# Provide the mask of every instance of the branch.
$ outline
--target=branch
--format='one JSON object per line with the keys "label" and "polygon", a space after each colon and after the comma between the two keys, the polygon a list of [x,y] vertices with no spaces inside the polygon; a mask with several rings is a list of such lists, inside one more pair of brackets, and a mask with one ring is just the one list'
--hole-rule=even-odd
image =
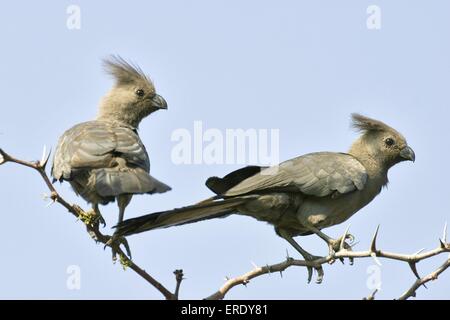
{"label": "branch", "polygon": [[[205,299],[210,300],[216,300],[223,299],[228,292],[234,287],[242,284],[246,286],[252,279],[269,273],[280,272],[281,276],[283,271],[292,266],[303,267],[309,267],[318,268],[325,264],[331,264],[337,259],[341,260],[347,257],[351,261],[356,258],[367,258],[372,257],[377,264],[381,265],[379,258],[401,261],[408,263],[417,279],[411,288],[402,295],[400,299],[406,299],[415,295],[416,290],[421,286],[430,281],[435,279],[450,266],[450,258],[440,267],[432,273],[422,278],[417,274],[416,264],[421,261],[450,251],[450,243],[447,243],[445,235],[440,241],[440,245],[435,249],[422,253],[423,250],[411,255],[384,251],[376,249],[376,241],[379,228],[377,228],[368,251],[352,251],[341,245],[341,250],[331,256],[321,257],[312,261],[299,260],[288,257],[284,262],[279,263],[262,267],[255,266],[254,269],[240,276],[227,280],[220,289]],[[366,299],[374,299],[374,293]],[[446,229],[444,227],[444,235]]]}
{"label": "branch", "polygon": [[123,251],[120,247],[112,247],[111,241],[111,236],[102,234],[99,229],[99,223],[85,217],[89,217],[89,213],[84,211],[78,205],[74,204],[72,205],[62,198],[53,185],[48,176],[45,170],[50,156],[50,152],[47,153],[45,146],[41,161],[30,162],[18,159],[6,153],[4,150],[0,149],[0,165],[9,162],[24,166],[36,170],[43,179],[50,192],[50,198],[52,203],[57,202],[68,210],[71,214],[85,223],[87,231],[94,240],[112,248],[119,257],[120,261],[124,268],[128,267],[134,271],[156,289],[168,300],[173,300],[178,298],[179,283],[177,278],[177,289],[176,293],[172,293],[153,277],[131,260]]}
{"label": "branch", "polygon": [[449,258],[438,268],[434,271],[427,275],[422,278],[416,280],[412,286],[404,293],[399,297],[399,300],[406,300],[411,297],[416,297],[416,293],[417,289],[421,286],[424,286],[427,282],[436,280],[440,274],[444,272],[446,269],[450,267],[450,255]]}

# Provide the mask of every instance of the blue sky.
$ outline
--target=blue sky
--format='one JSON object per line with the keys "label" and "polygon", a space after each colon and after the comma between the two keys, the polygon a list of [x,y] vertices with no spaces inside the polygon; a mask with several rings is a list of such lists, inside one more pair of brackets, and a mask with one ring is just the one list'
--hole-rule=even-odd
{"label": "blue sky", "polygon": [[[351,222],[351,231],[360,241],[355,250],[367,250],[373,230],[380,224],[379,248],[411,254],[423,247],[434,249],[450,212],[447,162],[450,156],[447,139],[450,101],[450,84],[449,2],[436,0],[431,7],[424,1],[221,1],[74,1],[8,2],[0,12],[0,36],[2,43],[0,66],[0,147],[19,157],[32,160],[40,157],[43,145],[54,146],[59,136],[72,125],[95,118],[97,102],[113,83],[102,71],[101,59],[111,54],[118,54],[137,63],[154,80],[157,90],[168,102],[170,110],[157,112],[140,125],[140,134],[149,151],[153,175],[170,185],[174,190],[162,195],[135,197],[125,213],[128,217],[189,204],[211,196],[203,182],[210,176],[226,174],[240,165],[176,165],[171,159],[172,133],[181,127],[193,132],[194,121],[202,121],[203,128],[230,129],[279,129],[279,158],[284,160],[313,151],[346,151],[357,134],[349,129],[349,113],[358,112],[387,122],[405,135],[418,156],[415,163],[403,163],[390,170],[390,185],[374,201],[344,224],[327,229],[326,234],[338,237]],[[160,294],[132,272],[111,263],[110,254],[90,239],[81,224],[57,205],[47,207],[41,196],[48,190],[35,172],[12,165],[0,166],[1,231],[0,298],[119,298],[160,299]],[[174,287],[173,269],[183,268],[187,279],[182,283],[181,298],[203,298],[218,289],[226,278],[248,272],[254,263],[262,265],[283,261],[287,248],[292,256],[297,256],[285,241],[277,237],[270,226],[246,217],[232,217],[137,235],[129,239],[136,262],[170,288]],[[354,266],[336,264],[325,268],[325,279],[321,285],[306,284],[306,270],[292,267],[283,276],[273,275],[258,278],[245,287],[236,287],[227,298],[314,299],[359,299],[369,294],[367,269],[375,263],[368,259],[356,261]],[[381,270],[382,289],[377,298],[397,298],[415,279],[406,264],[384,260]],[[450,277],[448,273],[417,293],[420,299],[449,298]],[[68,5],[78,5],[81,10],[81,30],[69,30],[66,25]],[[369,30],[366,25],[368,5],[377,5],[381,10],[381,30]],[[310,236],[296,239],[312,253],[325,255],[327,248],[320,239]],[[77,265],[81,271],[81,289],[67,289],[67,267]],[[428,273],[448,256],[444,255],[418,265],[420,274]],[[87,207],[83,200],[75,196],[67,184],[58,186],[64,198]],[[102,210],[110,227],[117,219],[117,207],[113,203]]]}

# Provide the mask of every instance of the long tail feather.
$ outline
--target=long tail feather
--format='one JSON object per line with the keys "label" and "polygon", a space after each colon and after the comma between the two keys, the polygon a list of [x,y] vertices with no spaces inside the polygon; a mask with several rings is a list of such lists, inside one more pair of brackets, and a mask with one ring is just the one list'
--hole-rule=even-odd
{"label": "long tail feather", "polygon": [[209,199],[193,205],[166,211],[158,212],[126,220],[120,223],[116,227],[116,234],[120,236],[127,236],[133,234],[140,233],[149,230],[160,228],[165,228],[199,221],[223,216],[232,213],[236,208],[238,206],[249,200],[253,196],[246,196],[244,197],[216,200],[209,200]]}

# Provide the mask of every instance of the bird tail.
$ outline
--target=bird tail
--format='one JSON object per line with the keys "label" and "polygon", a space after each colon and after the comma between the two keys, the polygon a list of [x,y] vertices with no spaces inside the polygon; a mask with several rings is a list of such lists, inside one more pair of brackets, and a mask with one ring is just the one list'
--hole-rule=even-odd
{"label": "bird tail", "polygon": [[94,170],[95,176],[95,183],[96,191],[102,196],[117,196],[123,194],[163,193],[172,190],[169,186],[163,183],[150,175],[144,170],[140,168],[136,168],[120,171],[115,168],[103,168]]}
{"label": "bird tail", "polygon": [[154,229],[170,227],[215,218],[226,216],[234,212],[238,206],[248,201],[251,196],[247,196],[243,197],[216,200],[213,198],[208,199],[196,204],[176,209],[153,213],[135,218],[125,220],[117,225],[115,234],[121,236],[126,236]]}

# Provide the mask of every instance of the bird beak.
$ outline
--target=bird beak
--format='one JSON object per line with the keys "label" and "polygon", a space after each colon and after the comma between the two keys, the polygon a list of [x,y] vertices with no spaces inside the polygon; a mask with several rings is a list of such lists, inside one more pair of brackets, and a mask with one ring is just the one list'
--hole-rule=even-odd
{"label": "bird beak", "polygon": [[152,106],[158,109],[168,109],[167,103],[163,97],[157,94],[155,94],[155,95],[152,99]]}
{"label": "bird beak", "polygon": [[404,160],[409,160],[414,162],[415,160],[415,153],[412,148],[411,149],[408,145],[401,150],[400,155]]}

